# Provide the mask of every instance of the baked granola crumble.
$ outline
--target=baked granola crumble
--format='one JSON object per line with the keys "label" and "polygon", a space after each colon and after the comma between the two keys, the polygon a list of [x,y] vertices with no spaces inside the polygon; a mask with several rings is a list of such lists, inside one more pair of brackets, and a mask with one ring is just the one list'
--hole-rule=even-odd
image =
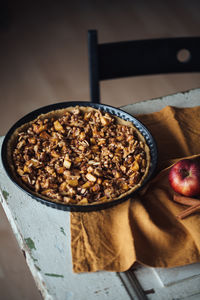
{"label": "baked granola crumble", "polygon": [[16,134],[16,141],[12,157],[14,166],[18,176],[29,189],[41,196],[55,202],[83,205],[104,202],[117,199],[134,190],[142,183],[148,172],[150,158],[149,149],[144,139],[137,129],[123,120],[108,113],[89,107],[77,107],[63,109],[59,114],[52,112],[48,114],[39,116],[37,119],[21,127],[20,131]]}

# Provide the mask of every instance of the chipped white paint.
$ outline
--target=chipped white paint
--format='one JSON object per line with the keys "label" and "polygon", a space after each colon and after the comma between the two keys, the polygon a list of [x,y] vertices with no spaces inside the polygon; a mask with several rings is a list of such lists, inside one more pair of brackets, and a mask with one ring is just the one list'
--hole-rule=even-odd
{"label": "chipped white paint", "polygon": [[199,105],[200,105],[200,89],[196,89],[187,92],[175,94],[175,95],[166,96],[162,98],[155,99],[136,103],[125,106],[122,107],[123,110],[132,114],[137,115],[137,114],[150,113],[158,111],[168,105],[180,107],[193,107]]}
{"label": "chipped white paint", "polygon": [[[80,300],[91,299],[128,300],[130,298],[124,286],[116,273],[112,272],[101,272],[85,274],[73,274],[72,267],[70,247],[70,224],[69,213],[47,207],[27,196],[12,183],[5,173],[0,163],[0,186],[1,190],[0,197],[3,208],[6,214],[21,248],[26,253],[26,260],[32,273],[37,285],[41,292],[45,300]],[[200,299],[200,277],[198,273],[199,265],[196,264],[186,267],[171,269],[156,269],[145,267],[140,267],[134,271],[139,282],[145,291],[148,291],[148,299],[158,300],[179,299]],[[200,89],[184,93],[170,96],[123,107],[123,110],[133,114],[157,111],[167,105],[181,106],[179,107],[200,105]],[[136,292],[133,299],[139,299]],[[2,144],[3,136],[0,140],[0,145]]]}
{"label": "chipped white paint", "polygon": [[[20,247],[26,253],[26,260],[38,287],[42,294],[45,300],[62,300],[109,299],[121,299],[128,300],[130,299],[121,281],[116,273],[106,272],[99,272],[92,274],[73,274],[72,267],[70,247],[70,217],[69,212],[64,212],[45,206],[28,196],[16,187],[13,183],[7,176],[4,171],[1,162],[0,167],[0,185],[1,189],[0,196],[3,208],[11,225]],[[4,137],[0,137],[0,144],[1,146]]]}
{"label": "chipped white paint", "polygon": [[164,286],[168,286],[173,285],[177,283],[182,282],[187,279],[192,279],[192,278],[200,276],[200,263],[195,263],[197,264],[192,264],[187,266],[183,266],[174,268],[165,269],[161,268],[153,269],[160,280],[161,284]]}

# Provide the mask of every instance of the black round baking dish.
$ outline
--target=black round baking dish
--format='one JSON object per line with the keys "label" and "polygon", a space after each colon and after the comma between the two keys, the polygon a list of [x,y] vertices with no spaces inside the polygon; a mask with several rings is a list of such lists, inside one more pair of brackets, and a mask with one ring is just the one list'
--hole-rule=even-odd
{"label": "black round baking dish", "polygon": [[[149,180],[152,176],[155,170],[157,162],[157,148],[154,140],[151,134],[145,126],[141,122],[131,115],[117,108],[107,105],[88,102],[78,101],[80,102],[68,102],[56,103],[51,105],[45,106],[33,111],[22,118],[13,125],[6,135],[4,139],[1,152],[3,165],[6,172],[10,179],[25,193],[41,203],[54,208],[66,211],[70,211],[85,212],[94,211],[108,208],[123,202],[125,201],[139,191]],[[139,130],[144,137],[150,149],[151,161],[149,171],[147,176],[140,187],[135,191],[131,194],[119,199],[107,202],[86,205],[64,204],[50,201],[41,197],[37,196],[24,188],[24,186],[20,184],[20,182],[16,181],[10,166],[7,155],[8,151],[8,143],[15,130],[24,124],[29,122],[35,119],[40,115],[56,110],[77,105],[80,106],[92,107],[111,114],[133,123],[135,127]]]}

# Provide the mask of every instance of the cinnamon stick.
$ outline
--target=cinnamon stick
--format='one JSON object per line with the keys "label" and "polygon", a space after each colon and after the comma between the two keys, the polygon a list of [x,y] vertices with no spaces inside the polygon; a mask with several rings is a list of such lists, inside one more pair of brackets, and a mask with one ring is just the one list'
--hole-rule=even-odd
{"label": "cinnamon stick", "polygon": [[196,204],[200,204],[200,200],[195,198],[188,197],[180,195],[174,194],[173,199],[174,201],[179,203],[182,204],[190,206],[192,206]]}
{"label": "cinnamon stick", "polygon": [[178,219],[182,219],[190,215],[195,212],[199,209],[200,209],[200,203],[193,205],[188,208],[187,209],[183,211],[179,214],[177,216]]}

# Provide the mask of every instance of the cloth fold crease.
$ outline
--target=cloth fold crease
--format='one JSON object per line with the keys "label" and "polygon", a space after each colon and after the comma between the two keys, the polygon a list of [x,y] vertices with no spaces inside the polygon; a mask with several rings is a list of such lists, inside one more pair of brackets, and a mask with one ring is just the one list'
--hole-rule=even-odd
{"label": "cloth fold crease", "polygon": [[174,192],[169,185],[168,178],[168,173],[172,165],[181,158],[191,158],[200,159],[200,107],[188,108],[179,108],[168,106],[159,112],[136,116],[150,131],[154,137],[158,148],[158,161],[157,172],[154,178],[133,198],[111,208],[104,210],[85,213],[71,213],[71,245],[73,268],[74,272],[92,272],[102,270],[106,270],[118,272],[126,271],[136,262],[149,266],[156,267],[173,267],[192,263],[200,261],[200,211],[182,220],[177,220],[176,215],[186,207],[173,201],[173,196]]}

